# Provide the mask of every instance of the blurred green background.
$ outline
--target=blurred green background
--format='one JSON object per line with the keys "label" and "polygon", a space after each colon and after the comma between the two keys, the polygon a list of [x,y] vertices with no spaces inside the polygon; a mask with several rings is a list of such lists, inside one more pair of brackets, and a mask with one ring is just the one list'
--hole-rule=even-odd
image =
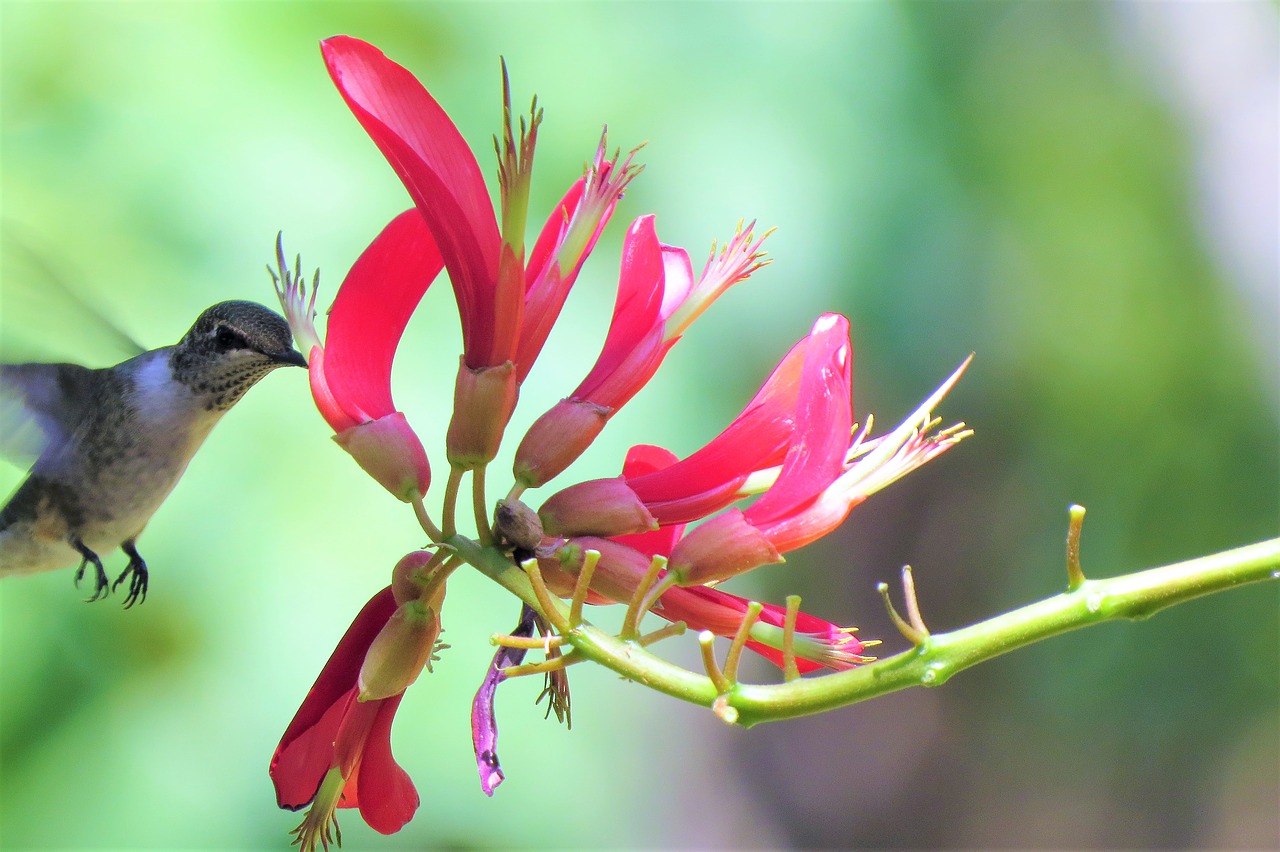
{"label": "blurred green background", "polygon": [[[175,342],[202,308],[222,298],[272,299],[265,271],[276,233],[323,274],[326,300],[366,242],[409,200],[329,84],[316,44],[339,31],[369,39],[416,73],[449,111],[491,175],[490,137],[500,120],[498,55],[510,64],[517,104],[536,91],[545,107],[533,209],[546,212],[592,153],[602,123],[623,149],[647,140],[644,171],[624,200],[525,391],[514,433],[575,384],[598,348],[613,298],[620,233],[634,216],[656,212],[660,237],[700,255],[744,217],[779,229],[768,241],[774,263],[714,306],[566,480],[614,474],[631,442],[663,443],[684,455],[717,433],[821,310],[843,311],[854,324],[856,409],[893,424],[972,349],[978,359],[943,411],[978,428],[977,437],[858,509],[839,533],[728,588],[775,601],[798,591],[814,612],[901,647],[872,589],[912,563],[926,619],[936,630],[959,626],[1060,590],[1067,504],[1085,504],[1084,567],[1101,577],[1276,536],[1280,503],[1277,223],[1277,21],[1274,3],[673,4],[5,3],[0,8],[4,264],[0,302],[9,354],[31,343],[41,358],[115,362],[74,309],[21,307],[60,276],[148,347]],[[535,682],[504,685],[498,701],[505,783],[491,802],[479,791],[468,735],[468,705],[491,653],[487,635],[515,625],[515,602],[478,574],[450,583],[443,660],[409,692],[396,721],[394,749],[424,797],[416,819],[398,836],[378,838],[348,811],[341,820],[348,848],[625,847],[1273,847],[1280,843],[1280,633],[1274,584],[1195,601],[1145,623],[1103,626],[1050,641],[972,670],[936,691],[913,690],[814,718],[743,731],[597,669],[574,668],[574,730],[543,721]],[[276,810],[266,768],[276,740],[351,617],[422,537],[411,517],[333,446],[298,370],[271,375],[220,425],[141,541],[154,578],[145,607],[82,603],[66,571],[0,583],[0,844],[7,848],[284,848],[298,816]],[[438,282],[411,326],[397,366],[396,393],[439,467],[459,341],[449,288]],[[23,470],[4,465],[0,489],[15,487]],[[691,639],[667,651],[693,661]]]}

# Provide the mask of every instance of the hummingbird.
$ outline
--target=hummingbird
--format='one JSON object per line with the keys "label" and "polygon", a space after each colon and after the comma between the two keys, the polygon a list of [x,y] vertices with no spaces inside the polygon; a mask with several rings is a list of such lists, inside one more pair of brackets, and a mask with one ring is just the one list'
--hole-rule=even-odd
{"label": "hummingbird", "polygon": [[[108,368],[92,369],[72,363],[0,364],[0,415],[0,444],[34,436],[36,457],[29,474],[0,511],[0,577],[79,566],[74,576],[77,588],[91,565],[96,585],[91,601],[102,598],[128,580],[125,608],[146,599],[149,569],[135,546],[138,536],[180,479],[192,457],[216,423],[257,382],[278,366],[306,366],[305,357],[293,348],[291,331],[285,319],[263,306],[247,301],[224,301],[206,309],[177,344],[148,351]],[[109,587],[101,556],[119,548],[130,558],[126,568]]]}

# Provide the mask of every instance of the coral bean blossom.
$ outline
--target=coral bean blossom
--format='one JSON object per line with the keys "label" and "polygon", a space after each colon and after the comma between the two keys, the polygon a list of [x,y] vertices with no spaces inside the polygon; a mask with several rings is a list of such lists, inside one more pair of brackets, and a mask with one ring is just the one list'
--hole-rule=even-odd
{"label": "coral bean blossom", "polygon": [[525,270],[523,237],[533,153],[541,117],[535,105],[518,141],[512,128],[509,88],[504,86],[506,125],[500,148],[500,183],[503,227],[500,231],[478,163],[451,119],[411,73],[362,40],[340,36],[323,41],[322,51],[332,79],[359,122],[392,165],[427,223],[448,271],[459,309],[464,347],[447,447],[451,462],[468,468],[488,462],[493,456],[516,401],[518,384],[529,371],[578,273],[636,168],[606,160],[603,138],[587,176],[573,184],[550,215]]}
{"label": "coral bean blossom", "polygon": [[301,347],[308,352],[308,369],[312,393],[321,414],[336,432],[335,439],[376,480],[403,501],[426,493],[430,483],[430,465],[420,441],[392,401],[390,382],[393,359],[408,320],[441,266],[440,256],[421,216],[413,209],[396,216],[361,255],[342,284],[328,316],[326,341],[322,345],[313,324],[316,277],[309,299],[299,269],[291,272],[278,245],[279,274],[272,273],[280,300]]}
{"label": "coral bean blossom", "polygon": [[606,340],[596,363],[573,393],[539,418],[525,436],[516,452],[515,477],[524,485],[536,488],[558,475],[584,451],[604,427],[605,423],[650,380],[666,355],[688,327],[718,296],[762,266],[761,240],[754,240],[752,227],[739,231],[717,256],[714,246],[702,273],[695,281],[687,251],[658,241],[653,215],[638,218],[629,230],[624,243],[616,304]]}
{"label": "coral bean blossom", "polygon": [[280,806],[295,811],[314,802],[298,833],[304,845],[313,848],[320,839],[327,848],[330,822],[336,824],[335,809],[357,807],[367,823],[382,833],[396,832],[412,817],[420,802],[411,779],[393,759],[390,746],[391,724],[403,693],[375,701],[358,701],[357,677],[370,647],[398,608],[390,587],[384,588],[366,604],[343,636],[285,732],[271,761],[270,772]]}
{"label": "coral bean blossom", "polygon": [[[494,579],[521,599],[521,621],[511,635],[493,637],[498,649],[472,704],[472,736],[483,791],[491,796],[504,776],[497,757],[496,689],[503,680],[534,672],[548,677],[549,712],[569,721],[567,665],[589,657],[578,644],[591,626],[582,616],[583,604],[626,603],[626,657],[689,626],[703,632],[704,656],[714,635],[733,638],[733,660],[744,646],[779,664],[789,679],[818,669],[849,669],[869,660],[853,631],[797,609],[757,603],[710,586],[770,562],[832,530],[856,503],[967,436],[961,425],[939,431],[931,412],[956,380],[957,372],[892,434],[873,439],[853,425],[849,323],[839,314],[824,314],[778,364],[749,404],[717,437],[684,459],[651,444],[632,447],[618,476],[570,484],[544,499],[537,513],[522,501],[526,492],[555,478],[586,450],[616,412],[651,380],[672,347],[714,300],[767,263],[751,224],[716,249],[697,276],[686,250],[659,241],[654,215],[638,216],[624,234],[613,315],[599,356],[578,386],[531,425],[515,452],[512,486],[493,509],[486,496],[486,469],[497,453],[524,383],[586,261],[639,165],[608,152],[602,134],[582,176],[560,197],[526,256],[525,242],[534,149],[543,114],[535,102],[517,132],[504,65],[502,131],[495,138],[500,209],[496,215],[478,163],[448,115],[411,73],[362,40],[340,35],[322,42],[324,63],[343,100],[402,181],[415,206],[393,218],[359,257],[337,291],[323,341],[314,327],[317,274],[308,293],[298,260],[291,271],[278,245],[277,292],[301,348],[308,353],[312,396],[339,444],[394,496],[409,503],[430,544],[397,562],[390,586],[372,597],[345,633],[281,739],[269,769],[281,808],[309,810],[295,833],[305,852],[338,841],[336,809],[353,806],[380,833],[398,831],[420,803],[413,783],[390,754],[390,727],[405,690],[431,670],[441,635],[446,579],[465,563]],[[451,469],[436,521],[425,502],[431,473],[422,444],[392,400],[390,378],[400,338],[428,287],[442,270],[448,273],[460,316],[463,342],[445,448]],[[648,610],[675,625],[641,637],[637,624]],[[475,538],[458,533],[459,502],[473,514]],[[458,500],[465,474],[471,473],[471,500]],[[717,685],[732,673],[737,663],[711,675]],[[542,662],[522,664],[530,649],[542,654]]]}

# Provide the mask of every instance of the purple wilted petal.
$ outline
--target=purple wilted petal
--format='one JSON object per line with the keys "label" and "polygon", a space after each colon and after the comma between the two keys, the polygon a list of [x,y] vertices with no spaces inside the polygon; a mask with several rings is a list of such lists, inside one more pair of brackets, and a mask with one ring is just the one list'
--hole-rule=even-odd
{"label": "purple wilted petal", "polygon": [[[521,664],[527,649],[500,647],[492,660],[486,675],[473,701],[471,720],[473,743],[481,785],[486,795],[492,796],[494,791],[505,777],[500,766],[496,749],[497,731],[494,703],[497,686],[507,678],[502,672],[504,668]],[[529,606],[523,605],[519,624],[509,635],[519,637],[528,637],[532,635],[535,627],[535,613]]]}

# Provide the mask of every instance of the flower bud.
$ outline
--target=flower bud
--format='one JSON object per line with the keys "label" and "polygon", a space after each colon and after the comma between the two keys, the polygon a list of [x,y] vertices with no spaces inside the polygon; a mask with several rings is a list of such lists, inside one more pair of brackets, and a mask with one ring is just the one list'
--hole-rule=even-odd
{"label": "flower bud", "polygon": [[492,460],[497,454],[503,434],[517,401],[519,388],[513,363],[509,361],[501,365],[472,370],[460,358],[460,367],[456,378],[453,415],[446,435],[446,450],[448,459],[452,465],[466,469],[473,469]]}
{"label": "flower bud", "polygon": [[415,599],[402,604],[391,617],[374,640],[365,656],[358,678],[358,701],[366,701],[387,698],[401,693],[417,679],[423,668],[428,666],[442,628],[439,613],[445,590],[442,582],[427,602]]}
{"label": "flower bud", "polygon": [[426,588],[430,580],[430,575],[426,569],[435,558],[435,554],[427,550],[417,550],[406,555],[397,564],[393,570],[392,581],[392,591],[396,604],[402,605],[409,601],[418,600]]}
{"label": "flower bud", "polygon": [[762,565],[783,562],[783,558],[766,536],[744,519],[742,511],[734,507],[694,528],[677,543],[671,554],[668,568],[680,577],[680,585],[702,585],[721,581]]}
{"label": "flower bud", "polygon": [[651,563],[652,558],[628,546],[608,539],[595,537],[583,537],[568,541],[550,553],[539,552],[539,566],[545,581],[556,577],[566,590],[551,589],[561,596],[571,593],[587,550],[596,550],[601,554],[591,578],[591,590],[609,600],[620,602],[628,601],[635,594]]}
{"label": "flower bud", "polygon": [[538,511],[545,534],[551,536],[571,536],[578,535],[611,536],[645,532],[657,529],[659,524],[622,476],[585,481],[568,487],[551,496]]}
{"label": "flower bud", "polygon": [[542,540],[544,534],[542,525],[537,513],[521,501],[513,499],[504,499],[497,502],[494,517],[494,530],[501,542],[512,547],[528,551],[534,550]]}
{"label": "flower bud", "polygon": [[408,503],[416,495],[425,495],[430,483],[430,468],[425,449],[401,412],[394,412],[378,419],[353,426],[334,435],[335,442],[350,454],[365,471],[398,499]]}
{"label": "flower bud", "polygon": [[587,401],[566,399],[559,402],[535,421],[522,440],[517,450],[514,466],[515,479],[527,487],[539,487],[558,475],[581,455],[603,429],[612,410]]}

